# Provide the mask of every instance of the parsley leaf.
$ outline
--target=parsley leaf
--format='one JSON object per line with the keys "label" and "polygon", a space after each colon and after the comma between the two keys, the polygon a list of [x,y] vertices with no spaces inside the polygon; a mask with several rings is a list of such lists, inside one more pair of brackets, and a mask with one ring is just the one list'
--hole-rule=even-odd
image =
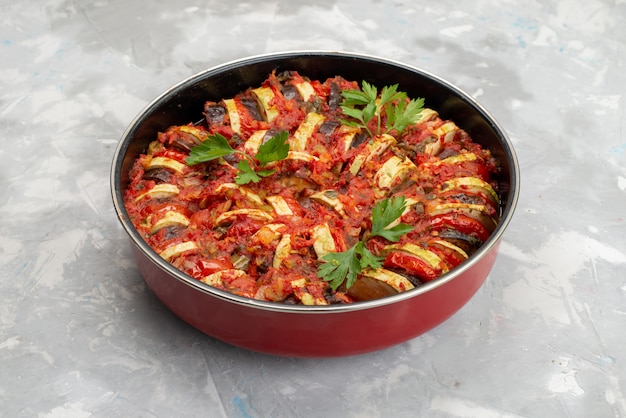
{"label": "parsley leaf", "polygon": [[363,91],[355,90],[345,90],[341,93],[344,98],[343,105],[347,106],[362,105],[366,105],[376,98],[377,93],[374,89],[374,93],[373,98],[367,95],[365,86],[370,86],[367,82],[363,81]]}
{"label": "parsley leaf", "polygon": [[237,167],[240,171],[235,178],[235,183],[239,185],[243,185],[251,182],[258,183],[261,179],[258,174],[254,171],[247,160],[243,160],[238,163]]}
{"label": "parsley leaf", "polygon": [[358,241],[353,247],[343,252],[325,254],[322,258],[325,262],[319,266],[318,272],[318,276],[323,277],[325,281],[330,281],[329,285],[335,290],[346,280],[346,287],[349,288],[353,285],[357,278],[364,268],[380,268],[383,258],[375,256],[367,249],[362,241]]}
{"label": "parsley leaf", "polygon": [[409,100],[408,104],[404,101],[400,101],[396,107],[388,103],[385,109],[388,119],[388,123],[391,127],[391,130],[395,129],[401,133],[408,125],[417,123],[421,118],[421,111],[423,110],[424,102],[423,98]]}
{"label": "parsley leaf", "polygon": [[189,165],[193,165],[209,161],[232,154],[239,154],[246,158],[239,162],[237,166],[239,172],[235,178],[236,184],[241,185],[252,182],[257,183],[261,180],[261,177],[268,177],[276,171],[272,169],[260,170],[255,169],[258,160],[258,165],[262,167],[272,162],[281,160],[286,158],[289,152],[288,135],[287,131],[281,131],[260,146],[258,151],[253,158],[244,152],[233,149],[230,145],[225,137],[220,134],[209,135],[209,139],[194,147],[185,161]]}
{"label": "parsley leaf", "polygon": [[[360,256],[360,265],[361,269],[370,268],[374,269],[382,266],[383,257],[375,256],[365,245],[361,240],[356,245],[356,251]],[[352,281],[346,285],[349,287],[354,283]]]}
{"label": "parsley leaf", "polygon": [[230,145],[225,137],[220,134],[216,134],[214,135],[209,135],[209,139],[196,146],[191,150],[190,154],[185,160],[188,165],[193,165],[213,160],[230,154],[235,151]]}
{"label": "parsley leaf", "polygon": [[267,165],[269,163],[285,159],[288,155],[289,149],[289,144],[287,143],[288,135],[286,131],[282,131],[277,134],[261,145],[255,157],[261,166]]}
{"label": "parsley leaf", "polygon": [[243,160],[239,162],[237,167],[240,171],[235,178],[235,183],[239,185],[243,185],[251,182],[258,183],[261,179],[261,177],[267,177],[273,174],[276,170],[271,169],[269,170],[260,170],[256,171],[252,168],[247,160]]}
{"label": "parsley leaf", "polygon": [[[352,119],[344,119],[340,121],[345,125],[361,128],[367,131],[370,136],[374,136],[388,133],[394,130],[398,132],[404,131],[406,127],[419,121],[424,103],[423,99],[413,99],[409,100],[405,92],[398,91],[398,84],[383,87],[379,97],[377,88],[363,80],[361,90],[346,90],[342,91],[343,100],[341,105],[342,113]],[[370,128],[370,122],[375,118],[376,128],[374,132]],[[387,126],[383,128],[383,114],[386,115]]]}
{"label": "parsley leaf", "polygon": [[356,253],[356,245],[344,252],[328,253],[322,257],[323,262],[318,268],[318,276],[323,278],[326,281],[330,281],[329,285],[335,290],[346,280],[350,285],[356,281],[357,276],[362,270],[361,265]]}
{"label": "parsley leaf", "polygon": [[409,232],[413,229],[410,225],[400,223],[390,228],[389,226],[402,216],[406,205],[406,200],[403,195],[398,197],[393,197],[378,202],[372,210],[372,228],[371,232],[372,236],[380,236],[390,241],[395,242],[403,235]]}
{"label": "parsley leaf", "polygon": [[[345,281],[347,289],[352,286],[363,269],[370,268],[374,269],[382,266],[383,257],[376,256],[367,248],[365,240],[360,240],[356,244],[346,251],[328,253],[320,259],[324,262],[318,266],[318,276],[327,281],[334,291]],[[372,229],[370,236],[380,236],[394,242],[402,236],[413,229],[410,225],[400,223],[390,228],[391,225],[398,221],[405,209],[406,201],[404,197],[392,197],[378,202],[372,211]]]}

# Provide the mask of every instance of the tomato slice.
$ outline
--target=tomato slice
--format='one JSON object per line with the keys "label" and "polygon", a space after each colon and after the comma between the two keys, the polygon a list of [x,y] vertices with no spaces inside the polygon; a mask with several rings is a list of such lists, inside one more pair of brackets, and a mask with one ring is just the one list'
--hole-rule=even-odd
{"label": "tomato slice", "polygon": [[483,224],[477,220],[461,213],[445,213],[447,214],[435,215],[430,218],[430,225],[436,230],[440,230],[446,228],[450,228],[455,229],[462,233],[474,236],[484,242],[489,238],[490,234]]}
{"label": "tomato slice", "polygon": [[220,271],[234,268],[230,260],[226,258],[222,258],[220,259],[202,259],[198,260],[197,264],[200,269],[202,275],[204,276]]}
{"label": "tomato slice", "polygon": [[398,268],[403,269],[409,273],[418,277],[424,281],[429,281],[434,279],[441,275],[441,270],[432,268],[430,265],[420,258],[411,254],[404,252],[395,251],[388,254],[383,263],[383,266],[389,268]]}
{"label": "tomato slice", "polygon": [[429,241],[428,244],[427,249],[433,252],[441,258],[449,267],[450,270],[463,262],[468,258],[468,254],[461,248],[444,240],[435,239]]}

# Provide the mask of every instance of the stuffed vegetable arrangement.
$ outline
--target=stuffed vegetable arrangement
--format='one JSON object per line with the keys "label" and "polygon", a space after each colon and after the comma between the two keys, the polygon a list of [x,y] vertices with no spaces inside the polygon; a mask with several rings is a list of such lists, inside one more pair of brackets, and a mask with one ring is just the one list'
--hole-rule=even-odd
{"label": "stuffed vegetable arrangement", "polygon": [[321,305],[369,300],[404,292],[436,278],[462,263],[488,238],[497,225],[500,205],[498,191],[490,179],[499,170],[494,158],[451,120],[443,120],[419,98],[409,98],[394,85],[379,88],[366,82],[348,81],[339,76],[323,80],[310,80],[294,71],[270,74],[263,84],[217,102],[205,102],[203,122],[171,127],[160,133],[133,165],[124,203],[135,228],[151,248],[175,267],[208,285],[245,297],[282,303]]}

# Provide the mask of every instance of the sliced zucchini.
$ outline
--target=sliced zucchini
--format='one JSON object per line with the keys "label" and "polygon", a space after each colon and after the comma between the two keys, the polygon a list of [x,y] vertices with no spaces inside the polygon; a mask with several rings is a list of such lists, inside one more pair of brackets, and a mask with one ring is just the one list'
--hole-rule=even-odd
{"label": "sliced zucchini", "polygon": [[179,191],[178,186],[168,183],[161,183],[163,184],[158,184],[148,191],[140,195],[136,198],[136,202],[146,197],[155,199],[159,199],[166,198],[178,195]]}
{"label": "sliced zucchini", "polygon": [[437,117],[438,117],[438,113],[434,110],[429,108],[424,108],[420,113],[420,118],[418,122],[417,121],[417,125],[433,120]]}
{"label": "sliced zucchini", "polygon": [[282,161],[290,161],[288,160],[297,161],[302,161],[306,162],[319,161],[319,158],[304,151],[293,151],[289,150],[286,158],[279,161],[274,161],[269,163],[264,167],[270,168],[274,167]]}
{"label": "sliced zucchini", "polygon": [[270,203],[277,215],[282,216],[286,216],[293,215],[293,212],[283,197],[275,195],[277,196],[269,196],[265,199]]}
{"label": "sliced zucchini", "polygon": [[390,286],[399,292],[403,292],[414,288],[414,285],[405,277],[397,273],[381,268],[375,269],[366,269],[361,272],[361,275],[370,278],[383,282]]}
{"label": "sliced zucchini", "polygon": [[215,220],[215,226],[219,226],[233,220],[238,216],[246,216],[256,220],[265,221],[271,222],[273,219],[272,215],[263,210],[257,209],[234,209],[236,210],[229,211],[222,214]]}
{"label": "sliced zucchini", "polygon": [[461,153],[435,162],[432,164],[436,166],[444,164],[457,164],[470,161],[474,161],[478,159],[477,155],[473,153]]}
{"label": "sliced zucchini", "polygon": [[371,158],[381,155],[385,151],[392,145],[396,143],[396,139],[392,136],[384,133],[383,135],[376,137],[366,145],[364,152],[356,156],[352,162],[349,168],[350,173],[356,176],[360,170],[363,164],[367,162]]}
{"label": "sliced zucchini", "polygon": [[314,89],[311,84],[307,81],[303,81],[298,83],[294,83],[294,86],[302,98],[305,102],[309,101],[310,97],[314,95],[315,93]]}
{"label": "sliced zucchini", "polygon": [[153,234],[157,232],[161,229],[166,227],[179,226],[187,227],[190,222],[189,218],[179,212],[175,211],[167,211],[163,218],[159,219],[151,228],[150,233]]}
{"label": "sliced zucchini", "polygon": [[259,130],[252,133],[246,142],[245,142],[244,146],[244,150],[250,155],[254,155],[258,152],[259,148],[263,143],[264,138],[268,130]]}
{"label": "sliced zucchini", "polygon": [[345,209],[342,202],[338,199],[339,193],[334,190],[324,190],[313,194],[309,197],[315,201],[333,209],[339,213],[342,217],[346,217]]}
{"label": "sliced zucchini", "polygon": [[432,136],[430,139],[433,141],[428,143],[424,146],[424,154],[435,156],[441,152],[445,143],[448,143],[453,140],[459,128],[452,122],[446,122],[432,131]]}
{"label": "sliced zucchini", "polygon": [[413,206],[421,202],[420,201],[420,200],[408,197],[406,198],[405,199],[405,209],[402,214],[403,215],[407,213],[411,208]]}
{"label": "sliced zucchini", "polygon": [[450,121],[443,124],[434,130],[433,129],[433,134],[441,141],[439,142],[447,143],[451,141],[454,137],[459,128],[457,127],[455,123]]}
{"label": "sliced zucchini", "polygon": [[232,129],[234,133],[241,134],[241,124],[240,117],[238,112],[237,105],[234,99],[224,99],[223,102],[229,116],[231,130]]}
{"label": "sliced zucchini", "polygon": [[283,260],[290,254],[292,246],[291,245],[291,234],[283,234],[276,248],[275,253],[272,264],[274,268],[278,269],[282,263]]}
{"label": "sliced zucchini", "polygon": [[487,196],[492,203],[496,206],[499,204],[499,197],[491,185],[480,178],[474,177],[457,177],[443,183],[442,187],[442,191],[447,191],[451,189],[459,189],[462,191],[467,191],[470,193],[478,193]]}
{"label": "sliced zucchini", "polygon": [[189,134],[193,136],[196,140],[195,143],[200,144],[205,140],[208,138],[208,134],[210,134],[205,130],[204,130],[192,125],[182,125],[177,128],[181,131]]}
{"label": "sliced zucchini", "polygon": [[200,279],[200,281],[206,284],[210,285],[214,287],[220,287],[224,286],[222,278],[225,274],[230,274],[236,277],[244,277],[248,274],[245,271],[237,269],[228,269],[226,270],[218,271]]}
{"label": "sliced zucchini", "polygon": [[306,280],[304,278],[291,281],[291,285],[293,289],[295,296],[305,305],[311,306],[318,305],[328,305],[328,303],[325,299],[320,297],[316,297],[309,293],[306,286],[307,285]]}
{"label": "sliced zucchini", "polygon": [[247,270],[249,267],[251,261],[249,257],[245,255],[236,253],[232,255],[231,254],[230,260],[234,268],[243,270]]}
{"label": "sliced zucchini", "polygon": [[469,258],[469,256],[466,251],[459,247],[445,240],[438,239],[434,239],[429,241],[429,245],[432,244],[438,245],[446,248],[450,250],[458,255],[462,258],[465,259]]}
{"label": "sliced zucchini", "polygon": [[423,153],[427,155],[434,156],[438,155],[442,150],[443,146],[442,142],[438,139],[434,137],[429,137],[429,140],[433,140],[432,141],[425,144],[423,151]]}
{"label": "sliced zucchini", "polygon": [[247,188],[243,186],[238,185],[235,183],[223,183],[215,189],[215,193],[220,193],[227,189],[236,190],[240,192],[249,199],[255,203],[259,205],[263,205],[264,203],[262,199],[259,195]]}
{"label": "sliced zucchini", "polygon": [[186,166],[182,163],[173,159],[165,157],[152,157],[146,165],[145,168],[147,170],[159,168],[164,168],[169,169],[175,172],[182,174]]}
{"label": "sliced zucchini", "polygon": [[354,140],[355,136],[360,132],[360,128],[356,127],[352,127],[344,125],[341,125],[338,130],[340,137],[338,141],[342,146],[340,148],[343,153],[347,153],[350,149]]}
{"label": "sliced zucchini", "polygon": [[374,177],[375,183],[379,189],[388,189],[398,182],[402,182],[407,179],[412,172],[417,170],[416,166],[407,156],[403,159],[394,155],[385,162],[377,172]]}
{"label": "sliced zucchini", "polygon": [[336,245],[328,224],[324,223],[325,224],[316,225],[312,230],[313,246],[318,258],[321,258],[328,253],[337,251]]}
{"label": "sliced zucchini", "polygon": [[302,151],[289,151],[287,156],[284,160],[290,160],[305,161],[309,162],[311,161],[315,161],[319,160],[319,158],[306,152]]}
{"label": "sliced zucchini", "polygon": [[317,127],[322,124],[325,119],[323,115],[313,112],[309,112],[306,116],[304,120],[299,126],[293,136],[290,140],[290,149],[294,151],[303,151],[305,150],[309,139]]}
{"label": "sliced zucchini", "polygon": [[265,113],[265,119],[267,122],[271,122],[279,115],[279,111],[276,106],[272,104],[275,98],[273,90],[269,87],[260,87],[252,90],[252,92],[255,94]]}
{"label": "sliced zucchini", "polygon": [[197,250],[198,248],[197,244],[193,241],[188,241],[179,243],[169,246],[159,254],[162,258],[168,262],[186,252],[191,251]]}

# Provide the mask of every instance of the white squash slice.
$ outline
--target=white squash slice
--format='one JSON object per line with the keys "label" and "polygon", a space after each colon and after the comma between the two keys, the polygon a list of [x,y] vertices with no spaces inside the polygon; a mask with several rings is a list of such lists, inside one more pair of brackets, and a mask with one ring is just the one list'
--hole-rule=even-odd
{"label": "white squash slice", "polygon": [[340,136],[338,142],[343,146],[339,147],[343,154],[347,153],[350,149],[354,140],[355,136],[360,132],[360,128],[356,127],[352,127],[344,125],[340,125],[338,129]]}
{"label": "white squash slice", "polygon": [[269,196],[265,198],[270,204],[273,208],[277,215],[282,216],[286,216],[293,215],[293,212],[283,197],[275,195],[277,196]]}
{"label": "white squash slice", "polygon": [[315,201],[333,209],[339,213],[342,217],[346,217],[346,214],[343,203],[338,199],[339,193],[334,190],[324,190],[313,194],[309,197]]}
{"label": "white squash slice", "polygon": [[383,135],[376,137],[365,147],[365,151],[354,158],[349,168],[350,173],[356,176],[365,162],[372,158],[380,155],[392,145],[396,143],[396,139],[392,136],[384,133]]}
{"label": "white squash slice", "polygon": [[215,222],[215,226],[219,226],[232,221],[239,216],[246,216],[256,220],[271,222],[273,219],[272,215],[267,212],[263,210],[257,209],[236,209],[231,211],[225,212],[216,218]]}
{"label": "white squash slice", "polygon": [[470,161],[474,161],[479,158],[473,153],[461,153],[432,163],[432,165],[437,166],[444,164],[448,164],[449,165],[453,164],[457,164]]}
{"label": "white squash slice", "polygon": [[470,193],[477,193],[486,196],[496,207],[499,203],[499,198],[492,186],[480,178],[474,177],[457,177],[443,183],[442,187],[442,191],[454,190],[459,189],[461,192],[466,191]]}
{"label": "white squash slice", "polygon": [[437,117],[438,117],[438,113],[434,110],[429,108],[424,108],[420,113],[420,117],[419,121],[417,121],[416,125],[419,125],[426,122],[433,120]]}
{"label": "white squash slice", "polygon": [[433,133],[441,142],[446,143],[450,142],[454,137],[459,128],[458,128],[454,122],[446,122],[434,130],[433,129]]}
{"label": "white squash slice", "polygon": [[383,282],[390,286],[399,292],[403,292],[414,288],[414,285],[405,277],[399,274],[382,268],[376,269],[366,269],[361,272],[361,275],[367,277]]}
{"label": "white squash slice", "polygon": [[302,122],[289,140],[290,149],[293,151],[305,151],[309,139],[317,127],[323,123],[325,119],[323,115],[313,112],[309,112],[306,116],[303,122]]}
{"label": "white squash slice", "polygon": [[229,116],[231,130],[232,129],[234,133],[241,134],[241,124],[240,117],[238,112],[237,105],[234,99],[224,99],[223,102]]}
{"label": "white squash slice", "polygon": [[290,160],[305,161],[309,162],[311,161],[315,161],[319,160],[319,158],[306,152],[302,151],[289,151],[287,156],[284,160]]}
{"label": "white squash slice", "polygon": [[394,155],[385,162],[377,172],[374,178],[375,183],[379,189],[388,189],[407,179],[411,173],[417,170],[416,166],[407,156],[403,159]]}
{"label": "white squash slice", "polygon": [[307,81],[304,81],[299,83],[295,83],[294,86],[304,101],[307,102],[315,93],[314,89],[311,84]]}
{"label": "white squash slice", "polygon": [[148,191],[140,195],[136,198],[136,202],[140,200],[147,197],[155,199],[160,199],[175,196],[179,194],[179,190],[177,186],[169,183],[161,183],[163,184],[158,184]]}
{"label": "white squash slice", "polygon": [[195,126],[189,125],[183,125],[178,128],[179,130],[190,134],[196,138],[197,140],[197,144],[199,144],[208,139],[209,132],[206,131]]}
{"label": "white squash slice", "polygon": [[244,277],[248,274],[245,271],[237,269],[228,269],[226,270],[218,271],[200,279],[200,281],[206,284],[216,287],[220,287],[224,285],[222,278],[225,274],[230,274],[236,277]]}
{"label": "white squash slice", "polygon": [[265,136],[268,130],[259,130],[251,134],[244,144],[244,150],[249,154],[255,156],[263,142]]}
{"label": "white squash slice", "polygon": [[323,298],[317,298],[312,295],[307,291],[306,286],[306,281],[304,278],[291,281],[291,285],[294,291],[294,295],[305,305],[311,306],[318,305],[328,305],[328,302]]}
{"label": "white squash slice", "polygon": [[324,223],[325,224],[316,225],[312,230],[313,246],[318,258],[321,258],[325,255],[332,252],[337,252],[336,245],[328,224]]}
{"label": "white squash slice", "polygon": [[445,240],[435,239],[429,241],[429,245],[434,244],[434,245],[438,245],[442,247],[444,247],[456,253],[465,259],[469,258],[469,256],[464,250],[457,246]]}
{"label": "white squash slice", "polygon": [[150,233],[153,234],[157,232],[161,229],[167,227],[178,226],[187,227],[190,222],[189,218],[179,212],[175,211],[169,211],[165,213],[164,217],[158,220],[151,228]]}
{"label": "white squash slice", "polygon": [[281,266],[283,260],[290,254],[292,246],[291,245],[291,234],[283,234],[276,248],[275,253],[272,264],[273,267],[277,269]]}
{"label": "white squash slice", "polygon": [[186,166],[186,165],[175,160],[170,158],[164,157],[152,157],[147,163],[145,167],[146,170],[154,169],[159,168],[164,168],[169,169],[177,173],[182,174]]}
{"label": "white squash slice", "polygon": [[258,99],[265,113],[265,118],[267,122],[271,122],[279,115],[279,111],[277,107],[272,104],[275,98],[273,90],[269,87],[260,87],[252,90]]}
{"label": "white squash slice", "polygon": [[160,251],[159,255],[168,262],[186,252],[191,251],[197,250],[198,248],[197,244],[193,241],[187,241],[180,243],[171,245],[161,252]]}
{"label": "white squash slice", "polygon": [[260,205],[264,204],[263,200],[260,196],[249,189],[243,186],[238,185],[235,183],[223,183],[215,189],[215,193],[220,193],[228,189],[234,190],[238,190],[240,192],[250,200],[256,204]]}

